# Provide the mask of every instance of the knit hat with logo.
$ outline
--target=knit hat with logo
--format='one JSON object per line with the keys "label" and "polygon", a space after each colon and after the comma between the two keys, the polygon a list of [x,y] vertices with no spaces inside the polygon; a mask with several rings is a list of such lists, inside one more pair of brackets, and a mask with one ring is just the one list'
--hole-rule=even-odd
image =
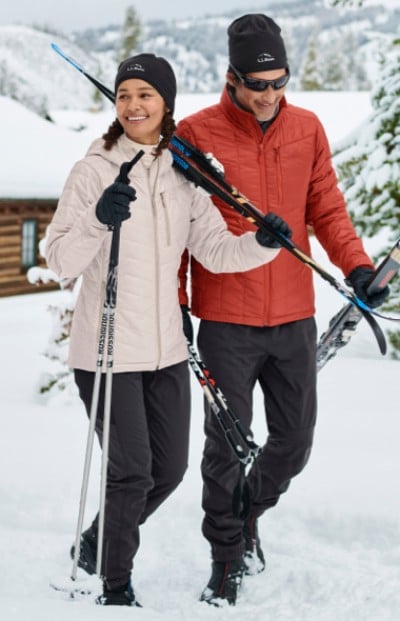
{"label": "knit hat with logo", "polygon": [[120,64],[118,70],[115,81],[115,94],[119,86],[123,81],[131,79],[140,79],[147,82],[156,89],[163,98],[168,109],[173,113],[175,104],[175,100],[177,89],[175,74],[170,64],[163,58],[150,53],[143,53],[127,59]]}
{"label": "knit hat with logo", "polygon": [[281,29],[272,19],[263,14],[246,14],[232,22],[228,29],[229,62],[242,73],[259,72],[273,69],[288,68],[288,64],[285,47],[281,34]]}

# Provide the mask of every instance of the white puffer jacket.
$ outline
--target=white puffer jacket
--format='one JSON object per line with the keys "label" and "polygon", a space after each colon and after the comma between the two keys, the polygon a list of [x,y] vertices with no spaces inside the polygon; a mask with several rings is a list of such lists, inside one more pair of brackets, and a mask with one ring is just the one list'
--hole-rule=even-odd
{"label": "white puffer jacket", "polygon": [[[148,166],[141,160],[132,168],[129,177],[138,197],[130,206],[132,217],[122,223],[119,259],[117,302],[115,328],[114,372],[154,370],[175,364],[188,358],[178,298],[178,269],[185,246],[211,272],[234,272],[252,269],[275,258],[279,251],[261,247],[250,232],[236,238],[228,231],[222,217],[209,198],[187,181],[172,166],[172,155],[165,150],[160,157],[152,160]],[[82,275],[82,284],[74,313],[68,362],[70,367],[93,371],[96,367],[100,321],[104,300],[105,282],[110,252],[111,232],[96,219],[95,208],[101,194],[117,177],[121,164],[132,159],[139,146],[123,135],[109,152],[105,150],[101,138],[92,144],[85,158],[75,164],[67,180],[50,227],[46,250],[47,265],[61,278],[75,278]]]}

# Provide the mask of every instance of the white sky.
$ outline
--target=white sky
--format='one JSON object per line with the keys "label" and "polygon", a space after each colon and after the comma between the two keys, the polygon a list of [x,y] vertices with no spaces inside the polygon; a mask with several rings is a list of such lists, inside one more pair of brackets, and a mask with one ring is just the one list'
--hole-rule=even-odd
{"label": "white sky", "polygon": [[[237,16],[249,12],[268,12],[268,2],[260,0],[184,0],[34,0],[0,0],[0,26],[14,23],[48,25],[56,28],[67,33],[73,30],[83,30],[90,27],[121,23],[127,7],[132,5],[136,7],[140,17],[144,20],[160,18],[164,19],[182,17],[200,17],[210,13],[216,15],[229,11],[237,11]],[[393,7],[398,7],[400,0],[364,0],[364,6],[375,4]],[[329,4],[330,0],[325,0],[325,4]]]}
{"label": "white sky", "polygon": [[[75,30],[83,30],[87,28],[122,23],[127,6],[135,6],[141,19],[145,21],[159,17],[163,19],[182,17],[199,17],[209,14],[215,15],[222,14],[227,11],[236,11],[235,17],[250,12],[261,12],[268,13],[268,2],[260,0],[191,0],[35,0],[0,0],[0,25],[19,24],[34,24],[51,26],[65,33]],[[399,6],[400,0],[364,0],[364,6],[382,5],[394,8]],[[331,0],[325,0],[326,5],[330,4]]]}
{"label": "white sky", "polygon": [[0,25],[8,25],[12,23],[29,24],[33,23],[55,27],[66,32],[105,25],[121,23],[127,7],[132,5],[136,7],[140,17],[144,20],[160,18],[164,19],[180,17],[201,16],[207,14],[219,14],[225,11],[238,9],[238,15],[253,11],[265,3],[260,0],[217,0],[200,0],[196,2],[192,0],[61,0],[15,0],[11,2],[3,0],[0,4]]}

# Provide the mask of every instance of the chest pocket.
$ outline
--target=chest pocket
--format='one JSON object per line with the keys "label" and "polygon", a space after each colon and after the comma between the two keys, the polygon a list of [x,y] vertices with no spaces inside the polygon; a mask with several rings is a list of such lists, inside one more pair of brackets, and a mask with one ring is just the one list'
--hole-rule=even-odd
{"label": "chest pocket", "polygon": [[186,205],[178,189],[175,191],[171,189],[160,193],[159,226],[160,239],[163,245],[184,251],[189,232],[190,225],[189,212],[189,205]]}

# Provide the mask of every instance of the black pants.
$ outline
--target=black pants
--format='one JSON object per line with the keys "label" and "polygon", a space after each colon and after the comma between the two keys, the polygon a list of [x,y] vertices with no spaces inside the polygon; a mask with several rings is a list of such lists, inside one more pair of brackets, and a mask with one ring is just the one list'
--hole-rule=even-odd
{"label": "black pants", "polygon": [[[198,338],[199,350],[205,363],[226,397],[231,408],[245,427],[250,428],[253,415],[253,389],[258,381],[264,394],[265,416],[268,432],[261,454],[258,459],[260,481],[254,467],[249,476],[249,483],[253,493],[260,487],[251,507],[251,517],[258,517],[266,510],[277,503],[281,494],[287,490],[291,479],[303,469],[310,455],[316,418],[316,327],[314,318],[272,327],[254,327],[201,320]],[[215,415],[206,402],[205,407],[205,429],[206,439],[202,463],[204,520],[202,532],[211,545],[213,560],[227,561],[240,557],[243,552],[242,521],[232,514],[232,495],[239,476],[239,463],[227,441]]]}
{"label": "black pants", "polygon": [[[187,467],[190,417],[190,396],[189,373],[186,361],[173,366],[152,372],[116,373],[113,378],[109,448],[109,457],[107,481],[102,572],[109,588],[116,588],[128,582],[134,557],[139,546],[139,527],[173,491],[182,479]],[[89,415],[94,379],[94,373],[75,369],[75,380],[79,389],[79,393]],[[102,376],[96,431],[102,445],[105,377]],[[97,526],[97,515],[92,526]]]}

